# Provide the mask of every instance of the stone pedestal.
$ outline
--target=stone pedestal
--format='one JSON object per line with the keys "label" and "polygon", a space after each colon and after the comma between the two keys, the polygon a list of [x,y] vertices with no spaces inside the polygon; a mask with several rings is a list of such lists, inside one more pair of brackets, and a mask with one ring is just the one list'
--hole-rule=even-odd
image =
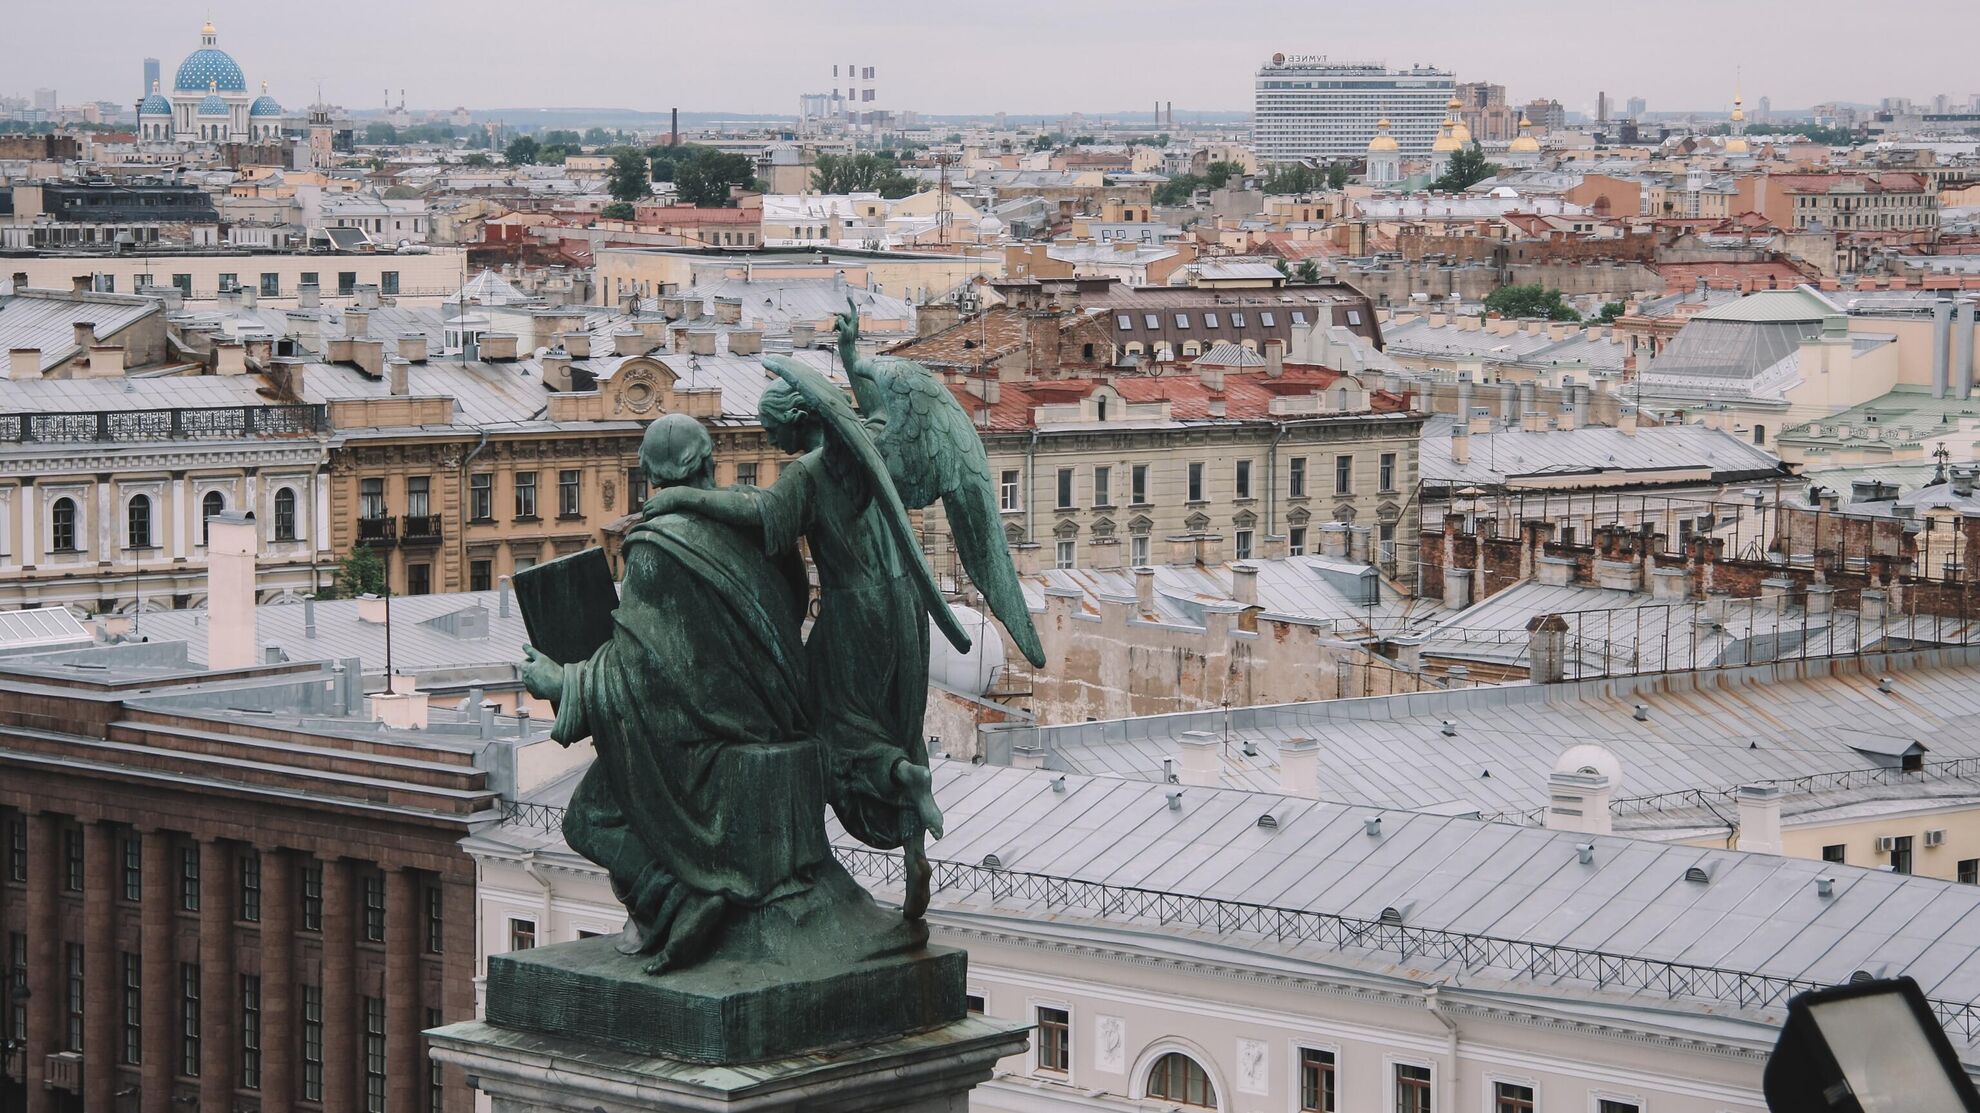
{"label": "stone pedestal", "polygon": [[471,1084],[491,1097],[493,1113],[932,1113],[967,1113],[969,1090],[989,1078],[996,1060],[1026,1050],[1027,1027],[971,1016],[944,1026],[888,1040],[742,1065],[699,1064],[582,1043],[565,1037],[501,1027],[482,1021],[460,1023],[427,1033],[435,1060],[461,1066]]}

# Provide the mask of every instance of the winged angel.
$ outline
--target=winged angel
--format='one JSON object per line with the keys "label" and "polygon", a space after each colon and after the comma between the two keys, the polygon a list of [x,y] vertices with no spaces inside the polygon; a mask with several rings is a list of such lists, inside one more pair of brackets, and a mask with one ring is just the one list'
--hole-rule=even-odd
{"label": "winged angel", "polygon": [[667,488],[647,501],[647,517],[676,512],[702,515],[761,536],[767,554],[787,554],[805,540],[821,584],[818,614],[805,645],[813,731],[827,758],[829,801],[845,829],[864,843],[882,849],[904,848],[908,866],[906,916],[919,920],[928,905],[930,876],[924,836],[942,833],[942,815],[933,797],[923,726],[928,676],[930,619],[957,650],[968,651],[972,642],[944,600],[914,536],[908,513],[941,502],[964,567],[1023,655],[1040,667],[1045,658],[1006,545],[987,457],[972,421],[951,394],[923,365],[900,359],[859,357],[856,306],[835,317],[840,353],[859,405],[857,414],[834,383],[792,359],[765,355],[763,362],[779,379],[760,399],[760,418],[773,445],[795,456],[770,488]]}

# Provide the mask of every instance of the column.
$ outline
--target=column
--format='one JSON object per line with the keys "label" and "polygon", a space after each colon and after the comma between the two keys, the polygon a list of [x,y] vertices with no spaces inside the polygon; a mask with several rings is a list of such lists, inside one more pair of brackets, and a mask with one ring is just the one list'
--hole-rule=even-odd
{"label": "column", "polygon": [[44,1086],[45,1058],[58,1047],[57,1039],[61,1024],[60,1007],[65,972],[60,961],[58,899],[61,865],[60,827],[59,816],[39,812],[28,818],[28,874],[26,898],[28,963],[27,984],[30,995],[27,1010],[25,1077],[28,1113],[55,1113],[55,1093]]}
{"label": "column", "polygon": [[155,828],[144,828],[140,833],[142,840],[141,965],[141,1113],[171,1113],[172,1082],[176,1074],[172,1033],[176,987],[176,906],[171,833]]}
{"label": "column", "polygon": [[386,1049],[387,1109],[394,1110],[418,1110],[424,1078],[424,1043],[419,1034],[423,1028],[422,985],[418,964],[421,942],[420,921],[417,910],[420,890],[417,874],[401,866],[386,872]]}
{"label": "column", "polygon": [[116,949],[114,897],[118,887],[117,854],[120,829],[102,821],[85,826],[85,932],[84,1063],[84,1106],[88,1109],[112,1109],[116,1077],[118,993],[121,963]]}
{"label": "column", "polygon": [[192,511],[189,505],[192,498],[191,485],[182,472],[174,477],[170,503],[171,513],[171,557],[176,561],[184,562],[191,553],[187,542],[187,524]]}
{"label": "column", "polygon": [[[436,880],[442,887],[442,1019],[447,1025],[475,1017],[475,977],[479,974],[476,890],[472,873],[462,879]],[[448,1065],[443,1074],[446,1113],[473,1113],[476,1107],[474,1091],[467,1083],[465,1072],[458,1066]]]}
{"label": "column", "polygon": [[231,1110],[238,1051],[235,1035],[237,991],[233,947],[234,902],[233,859],[225,843],[203,838],[201,844],[199,935],[200,985],[200,1107],[209,1110]]}
{"label": "column", "polygon": [[25,476],[20,489],[20,544],[18,553],[21,564],[31,567],[41,563],[37,534],[40,498],[38,491]]}
{"label": "column", "polygon": [[300,1045],[296,1023],[296,998],[294,974],[294,937],[299,900],[294,860],[285,850],[266,846],[261,849],[262,888],[262,916],[260,936],[262,1011],[262,1052],[261,1113],[290,1113],[296,1094],[296,1061]]}
{"label": "column", "polygon": [[326,1111],[357,1109],[355,1024],[357,1010],[354,962],[354,900],[351,864],[341,859],[332,858],[323,861],[322,976],[324,1070],[323,1107]]}

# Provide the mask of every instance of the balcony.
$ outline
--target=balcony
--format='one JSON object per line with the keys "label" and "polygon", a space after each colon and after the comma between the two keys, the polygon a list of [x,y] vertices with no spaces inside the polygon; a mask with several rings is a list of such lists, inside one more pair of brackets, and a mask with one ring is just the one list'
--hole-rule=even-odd
{"label": "balcony", "polygon": [[363,517],[358,520],[357,540],[359,544],[374,547],[391,547],[397,543],[397,519],[387,516],[380,517]]}
{"label": "balcony", "polygon": [[428,546],[440,544],[443,540],[442,519],[437,515],[405,515],[402,520],[402,528],[400,532],[400,544],[404,546]]}

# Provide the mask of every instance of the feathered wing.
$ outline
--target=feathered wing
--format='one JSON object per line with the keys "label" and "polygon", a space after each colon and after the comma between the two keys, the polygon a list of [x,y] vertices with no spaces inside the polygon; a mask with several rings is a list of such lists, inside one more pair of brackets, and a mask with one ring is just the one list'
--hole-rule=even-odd
{"label": "feathered wing", "polygon": [[1002,526],[996,486],[979,433],[958,400],[925,367],[908,360],[882,358],[863,362],[861,373],[871,377],[875,395],[884,401],[884,411],[869,416],[876,419],[877,445],[904,506],[920,510],[941,499],[964,567],[1027,661],[1042,668],[1046,659],[1017,575]]}
{"label": "feathered wing", "polygon": [[837,386],[807,367],[785,356],[765,355],[762,362],[806,399],[827,427],[829,435],[841,445],[868,476],[888,532],[924,606],[947,638],[959,651],[967,652],[973,643],[945,601],[915,537],[910,520],[891,480],[887,465],[862,422]]}

